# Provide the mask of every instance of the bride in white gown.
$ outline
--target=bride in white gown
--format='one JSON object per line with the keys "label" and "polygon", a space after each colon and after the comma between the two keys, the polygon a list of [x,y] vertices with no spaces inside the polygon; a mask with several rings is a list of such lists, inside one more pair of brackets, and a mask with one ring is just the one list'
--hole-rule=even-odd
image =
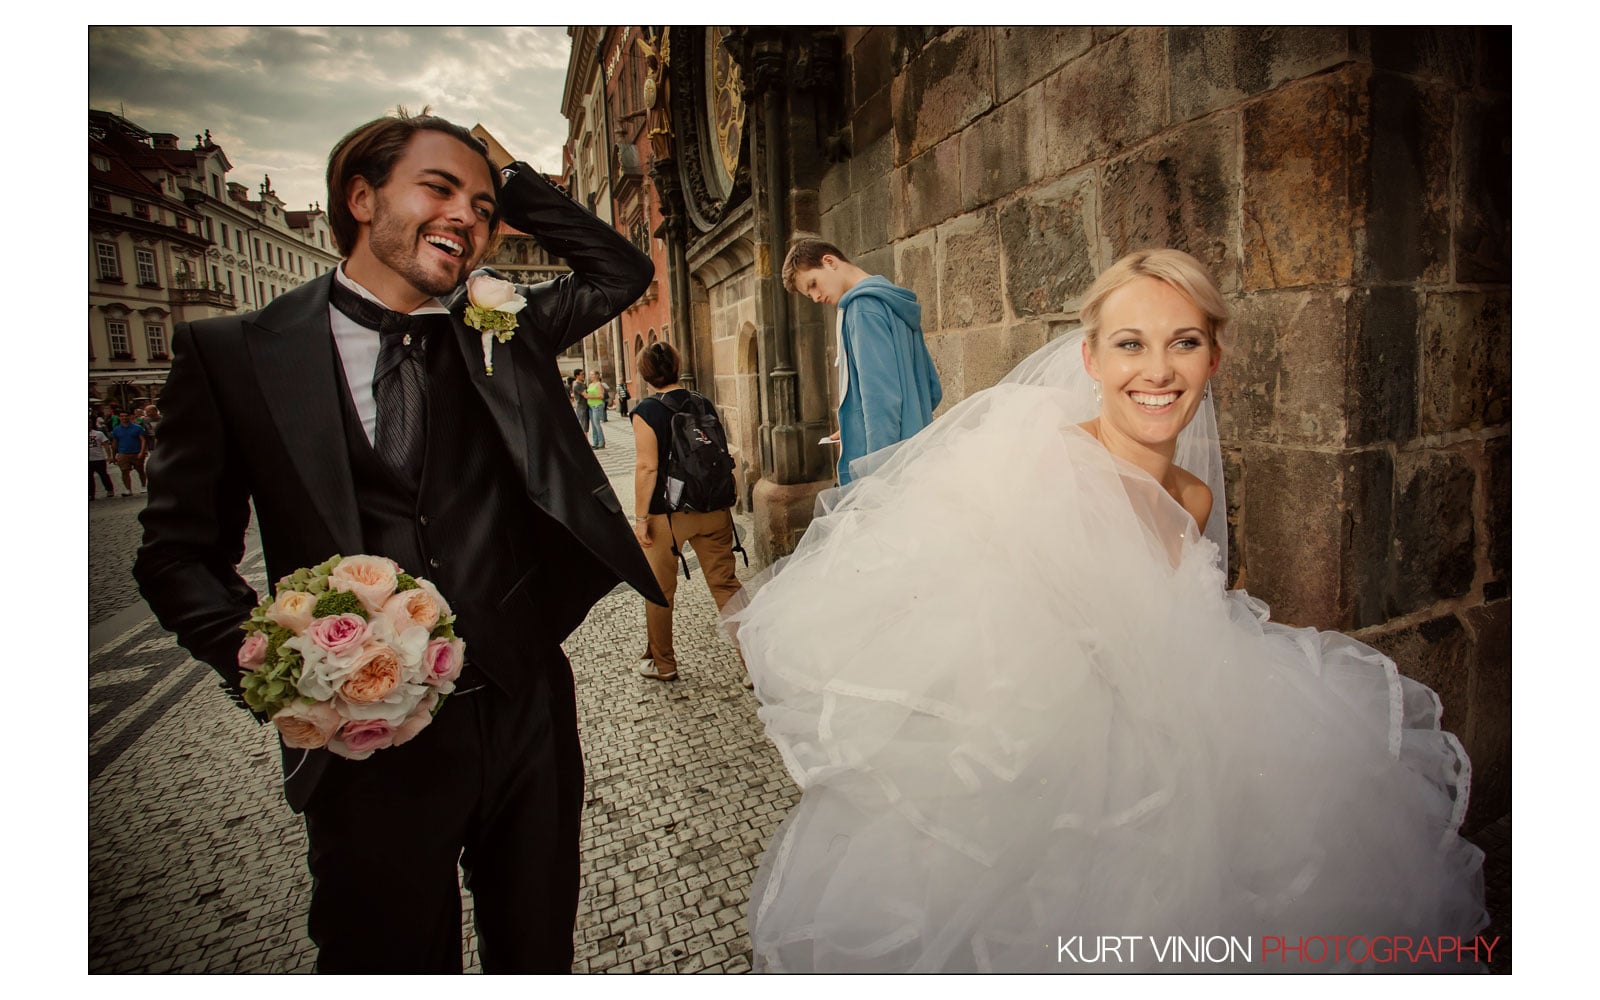
{"label": "bride in white gown", "polygon": [[[1206,383],[1220,359],[1227,309],[1205,269],[1184,253],[1164,250],[1135,253],[1104,273],[1085,298],[1082,334],[1048,344],[998,385],[966,399],[908,442],[862,460],[857,481],[829,495],[796,551],[728,611],[762,705],[759,715],[804,796],[774,837],[754,885],[748,918],[756,968],[774,971],[1019,971],[1411,969],[1428,965],[1384,960],[1399,939],[1472,935],[1484,927],[1480,852],[1456,834],[1466,807],[1470,765],[1456,738],[1440,730],[1440,700],[1379,652],[1347,636],[1269,623],[1266,606],[1242,591],[1225,592],[1222,470]],[[1170,939],[1224,938],[1232,964],[1211,964],[1219,950],[1173,952]],[[1273,939],[1292,945],[1316,937],[1332,952],[1314,965],[1307,951],[1269,954]],[[1340,959],[1335,937],[1369,942]]]}

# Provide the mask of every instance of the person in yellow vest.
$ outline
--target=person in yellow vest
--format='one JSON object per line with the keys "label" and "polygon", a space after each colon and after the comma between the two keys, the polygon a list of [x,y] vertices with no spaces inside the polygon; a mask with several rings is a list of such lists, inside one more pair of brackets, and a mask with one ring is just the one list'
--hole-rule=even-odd
{"label": "person in yellow vest", "polygon": [[600,378],[600,374],[597,370],[590,372],[590,380],[584,392],[588,407],[588,421],[592,446],[596,449],[602,449],[606,446],[602,425],[602,409],[604,405],[604,392]]}

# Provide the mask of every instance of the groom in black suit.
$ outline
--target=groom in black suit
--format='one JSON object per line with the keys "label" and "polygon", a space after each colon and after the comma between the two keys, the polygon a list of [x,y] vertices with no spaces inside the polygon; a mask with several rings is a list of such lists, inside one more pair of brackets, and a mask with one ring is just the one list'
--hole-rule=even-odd
{"label": "groom in black suit", "polygon": [[[322,971],[460,971],[462,966],[458,860],[472,892],[485,971],[569,971],[579,883],[578,845],[583,776],[571,668],[559,645],[619,579],[657,603],[665,603],[606,477],[575,428],[555,356],[634,302],[654,275],[651,260],[521,162],[497,172],[481,143],[456,124],[402,112],[351,131],[329,156],[329,214],[343,264],[253,313],[178,325],[162,430],[134,575],[161,624],[240,696],[239,629],[258,598],[236,572],[252,500],[270,579],[339,554],[376,553],[434,581],[455,612],[468,657],[456,691],[417,738],[359,761],[283,747],[289,805],[305,815],[313,889],[308,925]],[[465,280],[489,249],[502,218],[569,263],[573,273],[519,291],[527,300],[510,341],[494,344],[493,375],[486,374],[482,335],[464,324]]]}

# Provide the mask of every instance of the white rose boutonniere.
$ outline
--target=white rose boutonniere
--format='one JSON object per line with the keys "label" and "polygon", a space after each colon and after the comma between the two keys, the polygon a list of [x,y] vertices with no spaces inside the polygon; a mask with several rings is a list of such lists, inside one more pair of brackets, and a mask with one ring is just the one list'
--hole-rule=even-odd
{"label": "white rose boutonniere", "polygon": [[467,282],[468,306],[463,317],[466,324],[482,332],[482,345],[486,375],[493,375],[492,352],[494,339],[505,343],[513,336],[517,321],[516,314],[526,306],[526,298],[516,293],[516,285],[487,273],[473,274]]}

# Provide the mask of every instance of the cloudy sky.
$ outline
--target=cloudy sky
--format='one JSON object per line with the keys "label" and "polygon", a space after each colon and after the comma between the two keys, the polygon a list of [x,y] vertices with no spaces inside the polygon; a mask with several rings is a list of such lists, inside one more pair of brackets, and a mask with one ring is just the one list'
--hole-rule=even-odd
{"label": "cloudy sky", "polygon": [[228,176],[253,192],[265,173],[290,209],[326,201],[324,174],[329,149],[351,127],[403,106],[414,113],[431,104],[433,112],[468,127],[480,123],[514,155],[550,172],[558,169],[567,125],[559,112],[570,43],[564,27],[90,27],[88,57],[89,108],[120,112],[147,131],[176,133],[185,147],[208,128],[235,168]]}

